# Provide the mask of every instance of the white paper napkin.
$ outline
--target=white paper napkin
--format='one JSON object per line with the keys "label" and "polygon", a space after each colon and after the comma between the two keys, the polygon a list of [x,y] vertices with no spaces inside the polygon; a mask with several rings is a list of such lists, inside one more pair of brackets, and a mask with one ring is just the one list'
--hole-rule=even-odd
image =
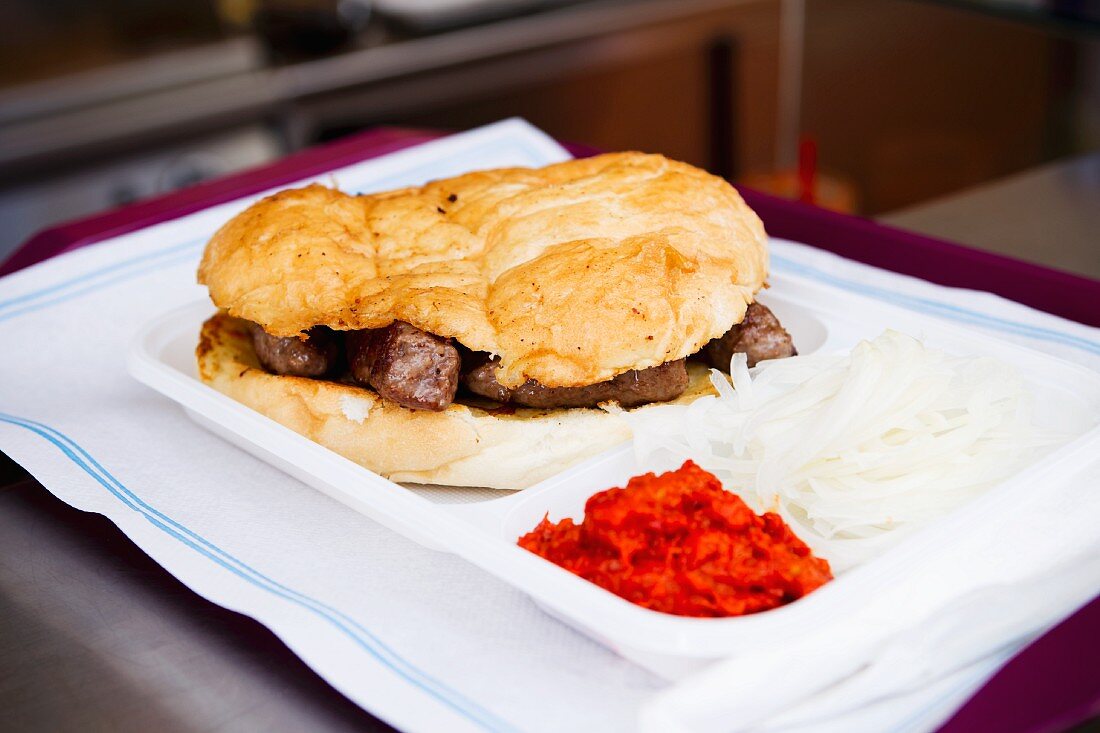
{"label": "white paper napkin", "polygon": [[[124,369],[125,351],[135,331],[156,314],[204,296],[193,275],[203,243],[216,227],[255,196],[63,256],[0,280],[0,341],[11,356],[0,360],[0,446],[62,500],[80,509],[103,514],[170,572],[204,597],[262,621],[331,684],[357,703],[403,730],[625,731],[637,728],[639,710],[668,685],[539,611],[523,595],[453,556],[429,551],[385,529],[197,427],[178,406],[129,378]],[[774,268],[806,268],[909,307],[929,308],[1086,364],[1100,367],[1100,333],[984,294],[944,289],[844,261],[802,246],[779,244],[775,249]],[[553,141],[521,122],[510,121],[325,175],[347,190],[379,190],[483,167],[545,164],[567,156]],[[840,720],[878,730],[927,730],[966,698],[1006,657],[1004,650],[918,690],[870,704]],[[819,694],[804,703],[831,709]]]}

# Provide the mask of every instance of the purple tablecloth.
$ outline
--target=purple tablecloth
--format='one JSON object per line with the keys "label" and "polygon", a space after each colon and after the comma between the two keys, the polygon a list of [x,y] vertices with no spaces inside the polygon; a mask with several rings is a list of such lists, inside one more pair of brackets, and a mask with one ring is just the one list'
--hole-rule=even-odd
{"label": "purple tablecloth", "polygon": [[[801,242],[859,261],[942,284],[992,292],[1050,313],[1092,325],[1100,325],[1100,282],[1093,280],[839,214],[749,190],[741,190],[745,198],[763,220],[771,235]],[[1100,597],[1019,654],[942,727],[941,733],[959,733],[990,730],[1005,733],[1036,733],[1062,730],[1100,713],[1100,675],[1096,671],[1096,660],[1100,658]],[[279,185],[415,145],[437,135],[423,131],[393,128],[380,128],[286,157],[275,163],[45,230],[30,239],[0,266],[0,276],[67,251]],[[587,146],[567,145],[577,157],[597,152]]]}

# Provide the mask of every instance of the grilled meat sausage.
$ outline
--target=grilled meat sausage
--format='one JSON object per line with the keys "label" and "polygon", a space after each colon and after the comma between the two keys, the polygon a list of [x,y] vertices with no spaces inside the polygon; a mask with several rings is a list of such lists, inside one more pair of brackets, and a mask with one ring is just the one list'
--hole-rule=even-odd
{"label": "grilled meat sausage", "polygon": [[685,361],[681,359],[642,370],[633,370],[619,375],[611,380],[589,386],[571,387],[547,387],[531,380],[515,388],[507,388],[496,381],[495,374],[498,364],[496,360],[487,361],[466,372],[463,378],[464,383],[471,392],[499,402],[509,402],[534,408],[591,407],[603,402],[616,401],[623,407],[631,407],[651,402],[671,400],[680,395],[689,384]]}
{"label": "grilled meat sausage", "polygon": [[276,337],[269,334],[258,324],[250,323],[250,329],[253,346],[261,365],[266,369],[277,374],[304,377],[321,377],[331,372],[339,360],[340,354],[339,337],[334,331],[322,326],[310,329],[305,339],[294,337]]}
{"label": "grilled meat sausage", "polygon": [[765,306],[759,303],[753,303],[748,306],[744,320],[739,324],[734,325],[726,334],[708,343],[703,350],[704,357],[711,366],[725,371],[729,370],[733,353],[746,353],[749,368],[761,361],[792,356],[797,354],[790,335],[783,327],[773,313]]}
{"label": "grilled meat sausage", "polygon": [[457,388],[460,364],[459,354],[450,340],[423,331],[405,322],[398,321],[385,328],[349,332],[346,337],[348,360],[352,376],[359,383],[373,387],[381,396],[407,408],[442,411],[452,402]]}

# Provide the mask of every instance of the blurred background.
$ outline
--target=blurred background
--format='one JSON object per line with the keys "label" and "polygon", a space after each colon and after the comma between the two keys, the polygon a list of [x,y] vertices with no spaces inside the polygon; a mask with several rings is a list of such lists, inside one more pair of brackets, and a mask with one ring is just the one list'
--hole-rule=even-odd
{"label": "blurred background", "polygon": [[0,261],[31,234],[51,224],[191,185],[379,125],[458,130],[518,114],[558,138],[608,150],[641,149],[685,160],[749,186],[1100,278],[1100,4],[1092,0],[147,0],[3,0],[0,11]]}

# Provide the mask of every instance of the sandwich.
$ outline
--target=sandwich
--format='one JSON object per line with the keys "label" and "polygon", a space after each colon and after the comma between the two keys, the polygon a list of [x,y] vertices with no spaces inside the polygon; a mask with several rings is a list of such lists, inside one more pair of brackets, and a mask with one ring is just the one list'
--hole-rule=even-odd
{"label": "sandwich", "polygon": [[622,152],[540,167],[481,171],[401,190],[357,196],[319,185],[281,191],[254,204],[220,227],[205,249],[197,276],[220,311],[203,325],[197,350],[199,376],[209,386],[393,481],[522,489],[631,437],[616,411],[670,402],[688,402],[712,392],[708,366],[728,370],[732,354],[745,351],[751,362],[794,354],[790,336],[755,296],[764,285],[768,266],[767,239],[761,222],[729,184],[692,166],[655,155]]}

